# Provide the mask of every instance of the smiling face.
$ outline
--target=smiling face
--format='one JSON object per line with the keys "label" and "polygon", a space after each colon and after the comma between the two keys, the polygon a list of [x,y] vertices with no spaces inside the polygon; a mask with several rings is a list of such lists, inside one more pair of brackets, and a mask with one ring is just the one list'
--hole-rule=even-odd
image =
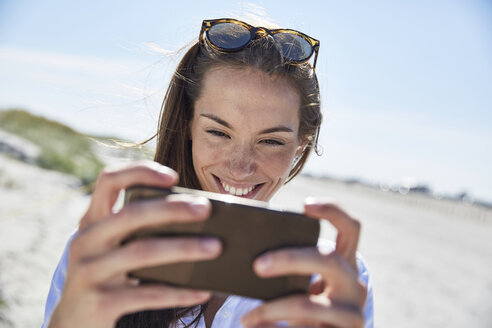
{"label": "smiling face", "polygon": [[219,67],[210,70],[205,75],[201,92],[194,105],[194,113],[191,125],[192,153],[194,169],[203,190],[221,193],[227,193],[259,200],[268,201],[288,177],[294,157],[303,151],[298,134],[300,99],[298,92],[285,80],[251,68],[241,69]]}

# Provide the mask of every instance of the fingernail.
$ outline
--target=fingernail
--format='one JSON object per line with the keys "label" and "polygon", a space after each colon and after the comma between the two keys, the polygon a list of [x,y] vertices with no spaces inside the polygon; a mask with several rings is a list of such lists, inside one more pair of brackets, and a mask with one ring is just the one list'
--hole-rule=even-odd
{"label": "fingernail", "polygon": [[305,200],[305,204],[308,205],[318,205],[319,203],[319,201],[314,197],[307,197]]}
{"label": "fingernail", "polygon": [[271,267],[272,263],[272,257],[269,255],[265,255],[261,257],[256,261],[256,268],[260,271],[266,271]]}
{"label": "fingernail", "polygon": [[177,172],[172,169],[166,166],[160,164],[156,162],[152,162],[152,167],[158,172],[163,174],[167,176],[172,176],[170,177],[176,178],[178,177]]}
{"label": "fingernail", "polygon": [[203,250],[209,253],[216,253],[220,248],[220,243],[217,239],[211,238],[202,238],[200,242]]}
{"label": "fingernail", "polygon": [[190,203],[189,204],[190,208],[194,213],[198,214],[202,214],[206,213],[209,207],[209,201],[207,198],[203,197],[194,197],[193,201]]}

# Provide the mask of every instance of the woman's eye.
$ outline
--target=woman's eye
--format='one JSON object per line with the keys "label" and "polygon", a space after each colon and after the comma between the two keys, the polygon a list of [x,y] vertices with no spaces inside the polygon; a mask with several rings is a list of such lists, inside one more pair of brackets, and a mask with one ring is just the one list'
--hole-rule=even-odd
{"label": "woman's eye", "polygon": [[266,140],[262,140],[261,142],[268,145],[273,146],[281,146],[285,144],[285,143],[278,140],[272,139],[264,139]]}
{"label": "woman's eye", "polygon": [[216,130],[212,130],[212,129],[210,130],[206,130],[206,132],[214,136],[221,137],[223,137],[228,138],[229,136],[225,133],[221,131]]}

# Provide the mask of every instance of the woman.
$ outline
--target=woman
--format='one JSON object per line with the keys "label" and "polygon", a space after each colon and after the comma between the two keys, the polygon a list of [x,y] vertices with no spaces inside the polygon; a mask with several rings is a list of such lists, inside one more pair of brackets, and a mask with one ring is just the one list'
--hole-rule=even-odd
{"label": "woman", "polygon": [[326,254],[315,248],[285,249],[263,255],[254,262],[254,270],[261,278],[291,274],[319,275],[311,286],[310,295],[289,296],[265,303],[236,296],[220,297],[205,291],[188,290],[159,285],[140,285],[126,278],[126,272],[142,267],[175,262],[211,259],[220,255],[222,245],[213,238],[196,238],[150,239],[119,246],[124,237],[137,229],[169,223],[206,220],[210,212],[210,203],[206,199],[182,195],[130,205],[115,214],[112,209],[120,190],[135,184],[169,187],[176,185],[268,201],[280,187],[300,172],[312,148],[317,146],[317,137],[321,120],[318,83],[314,72],[316,56],[312,67],[307,61],[318,52],[319,42],[297,31],[257,28],[236,20],[221,19],[204,21],[198,42],[191,47],[178,66],[164,99],[157,138],[156,162],[136,164],[121,170],[103,172],[98,179],[89,208],[81,221],[78,231],[69,244],[55,273],[47,303],[45,325],[55,327],[178,327],[197,325],[203,327],[273,326],[277,323],[307,327],[355,327],[372,326],[372,297],[370,293],[364,313],[368,279],[365,267],[356,255],[360,224],[334,204],[317,199],[306,200],[305,215],[330,221],[338,230],[337,244],[333,252]]}

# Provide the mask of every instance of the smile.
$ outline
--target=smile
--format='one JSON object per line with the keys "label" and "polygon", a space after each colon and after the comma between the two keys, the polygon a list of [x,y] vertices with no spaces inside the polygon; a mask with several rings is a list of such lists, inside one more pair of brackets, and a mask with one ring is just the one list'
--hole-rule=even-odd
{"label": "smile", "polygon": [[254,196],[263,184],[256,184],[236,186],[229,184],[221,179],[214,175],[213,176],[219,186],[221,193],[225,193],[236,196],[249,198],[253,198]]}
{"label": "smile", "polygon": [[233,195],[240,196],[245,195],[253,190],[255,186],[252,186],[248,188],[244,187],[245,188],[238,188],[236,189],[235,187],[227,185],[225,182],[221,181],[221,183],[224,189],[229,193]]}

